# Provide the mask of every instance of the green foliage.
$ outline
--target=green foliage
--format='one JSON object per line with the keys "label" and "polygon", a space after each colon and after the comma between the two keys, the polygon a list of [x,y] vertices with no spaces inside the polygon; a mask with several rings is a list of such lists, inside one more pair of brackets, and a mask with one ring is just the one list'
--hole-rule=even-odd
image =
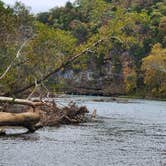
{"label": "green foliage", "polygon": [[145,75],[144,81],[147,86],[148,90],[150,90],[152,95],[155,96],[157,96],[166,97],[166,49],[162,48],[160,44],[158,43],[154,45],[151,52],[149,56],[148,56],[143,59],[142,70],[144,71]]}
{"label": "green foliage", "polygon": [[76,41],[76,39],[72,36],[70,32],[65,31],[58,29],[49,28],[49,27],[41,23],[36,22],[35,27],[36,31],[36,35],[33,39],[29,44],[27,48],[26,47],[25,56],[28,60],[29,58],[28,64],[30,64],[30,66],[34,67],[34,73],[36,73],[36,78],[38,75],[39,70],[42,74],[45,74],[53,68],[53,69],[62,63],[68,56],[72,55],[75,47]]}
{"label": "green foliage", "polygon": [[[148,87],[146,92],[157,97],[165,96],[166,83],[165,82],[165,73],[151,67],[150,64],[153,64],[165,70],[166,23],[166,2],[163,0],[151,0],[147,1],[131,0],[77,0],[73,3],[67,2],[65,6],[53,8],[49,12],[40,13],[34,16],[30,13],[30,9],[23,4],[17,2],[13,8],[7,6],[0,0],[0,36],[1,40],[0,45],[0,74],[1,76],[13,60],[14,63],[6,75],[0,82],[1,93],[7,92],[33,82],[37,79],[41,79],[46,75],[64,62],[70,57],[81,53],[87,50],[84,54],[70,65],[63,72],[72,70],[77,74],[87,71],[93,73],[93,81],[105,89],[109,89],[113,91],[118,88],[117,83],[121,85],[123,93],[129,94],[134,92],[141,87]],[[59,81],[59,85],[55,85],[57,90],[67,85],[62,73],[62,77]],[[15,58],[20,48],[25,41],[27,41],[21,50],[19,58]],[[55,77],[48,81],[48,85],[52,87]],[[93,46],[93,44],[101,40],[100,44]],[[162,43],[160,45],[155,43]],[[141,74],[143,70],[144,75]]]}

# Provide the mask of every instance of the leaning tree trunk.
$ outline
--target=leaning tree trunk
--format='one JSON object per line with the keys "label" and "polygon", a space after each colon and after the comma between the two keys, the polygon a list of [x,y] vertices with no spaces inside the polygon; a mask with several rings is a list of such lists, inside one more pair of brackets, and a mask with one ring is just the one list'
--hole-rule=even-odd
{"label": "leaning tree trunk", "polygon": [[72,56],[69,58],[58,67],[51,72],[47,74],[42,78],[37,80],[36,83],[32,83],[24,87],[22,87],[19,89],[9,92],[5,93],[4,96],[7,96],[16,95],[25,91],[35,86],[37,82],[37,84],[39,84],[46,80],[50,77],[56,73],[57,73],[62,69],[66,67],[80,57],[91,50],[89,49],[93,49],[92,48],[97,46],[105,40],[103,39],[101,39],[91,45],[89,48],[87,48],[80,53],[79,53],[74,56]]}

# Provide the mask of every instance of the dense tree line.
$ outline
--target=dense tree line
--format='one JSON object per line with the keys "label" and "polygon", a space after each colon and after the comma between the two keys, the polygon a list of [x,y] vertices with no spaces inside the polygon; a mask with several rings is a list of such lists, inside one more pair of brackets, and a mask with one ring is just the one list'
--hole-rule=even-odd
{"label": "dense tree line", "polygon": [[[164,0],[115,0],[77,0],[73,3],[67,2],[64,7],[56,7],[47,12],[40,13],[36,15],[32,15],[29,9],[20,3],[16,3],[14,7],[7,6],[0,0],[0,18],[1,22],[0,29],[0,89],[0,93],[14,95],[14,92],[24,89],[42,86],[45,89],[65,91],[64,89],[71,92],[80,92],[80,89],[94,89],[97,94],[110,95],[115,94],[136,95],[156,97],[166,97],[166,3]],[[74,60],[67,63],[70,59]],[[87,94],[91,92],[87,90]]]}

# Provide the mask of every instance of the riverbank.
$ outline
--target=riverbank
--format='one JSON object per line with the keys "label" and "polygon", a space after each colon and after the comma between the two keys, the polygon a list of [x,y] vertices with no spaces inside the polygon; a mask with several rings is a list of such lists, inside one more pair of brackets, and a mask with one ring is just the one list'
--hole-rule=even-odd
{"label": "riverbank", "polygon": [[56,95],[51,94],[53,95],[52,96],[56,97],[60,96],[71,95],[80,96],[78,95],[89,96],[95,96],[106,97],[110,97],[114,100],[119,99],[117,98],[124,99],[122,98],[127,99],[138,99],[153,100],[162,101],[166,101],[166,98],[156,97],[151,96],[140,93],[128,95],[128,94],[119,93],[113,94],[106,94],[102,92],[102,91],[98,93],[98,92],[97,90],[95,94],[94,90],[92,93],[88,91],[85,92],[85,90],[83,93],[79,92],[80,93],[76,92],[64,92],[56,93]]}

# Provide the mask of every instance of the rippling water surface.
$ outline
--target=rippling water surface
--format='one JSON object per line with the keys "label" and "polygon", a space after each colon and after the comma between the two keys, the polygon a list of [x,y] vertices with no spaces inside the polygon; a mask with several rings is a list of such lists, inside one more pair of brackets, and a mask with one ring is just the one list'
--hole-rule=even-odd
{"label": "rippling water surface", "polygon": [[[37,131],[36,133],[27,135],[12,135],[4,137],[0,137],[0,166],[166,166],[166,102],[141,100],[129,100],[129,103],[118,103],[109,101],[109,98],[103,98],[101,103],[99,97],[89,97],[69,96],[69,97],[57,99],[57,102],[61,102],[65,104],[73,100],[80,105],[86,105],[90,111],[97,109],[97,122],[83,124],[75,126],[67,126],[65,125],[58,128],[45,128]],[[14,132],[12,130],[8,132]]]}

